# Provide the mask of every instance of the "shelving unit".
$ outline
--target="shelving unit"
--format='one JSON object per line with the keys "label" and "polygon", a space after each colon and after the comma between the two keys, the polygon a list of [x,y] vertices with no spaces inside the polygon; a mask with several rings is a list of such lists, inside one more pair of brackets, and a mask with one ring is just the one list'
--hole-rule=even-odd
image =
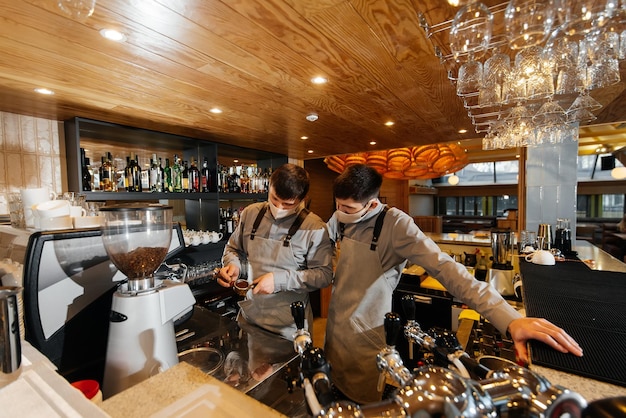
{"label": "shelving unit", "polygon": [[127,192],[82,191],[82,179],[80,149],[84,148],[92,158],[111,152],[118,157],[137,154],[148,160],[154,152],[161,157],[165,155],[171,158],[176,154],[186,161],[193,159],[201,165],[205,157],[215,180],[217,176],[218,161],[225,165],[232,165],[235,160],[247,165],[255,165],[260,168],[275,168],[287,162],[287,156],[263,151],[237,147],[203,140],[83,118],[77,117],[65,121],[65,140],[67,160],[68,190],[84,193],[87,201],[122,201],[183,200],[186,225],[188,229],[205,230],[219,230],[219,208],[224,206],[235,207],[239,201],[244,206],[253,202],[267,200],[267,193],[220,193],[216,191],[195,193]]}

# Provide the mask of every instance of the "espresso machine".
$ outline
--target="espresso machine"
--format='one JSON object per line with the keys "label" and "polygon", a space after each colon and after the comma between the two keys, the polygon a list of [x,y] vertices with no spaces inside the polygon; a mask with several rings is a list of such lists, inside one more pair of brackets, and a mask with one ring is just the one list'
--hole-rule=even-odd
{"label": "espresso machine", "polygon": [[489,270],[488,279],[489,283],[503,296],[510,296],[514,294],[513,281],[514,275],[512,261],[513,251],[513,235],[510,230],[498,229],[491,230],[492,264]]}
{"label": "espresso machine", "polygon": [[171,240],[172,226],[172,207],[158,204],[125,204],[100,208],[106,219],[102,231],[103,243],[111,262],[129,279],[119,285],[112,298],[103,384],[103,396],[107,398],[177,364],[178,358],[174,327],[174,321],[192,311],[195,299],[188,285],[171,279],[156,279],[154,273],[166,257]]}

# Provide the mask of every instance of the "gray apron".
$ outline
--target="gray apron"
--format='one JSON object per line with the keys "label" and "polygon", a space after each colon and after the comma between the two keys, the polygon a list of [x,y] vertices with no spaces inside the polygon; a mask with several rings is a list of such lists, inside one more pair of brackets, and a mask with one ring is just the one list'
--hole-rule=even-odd
{"label": "gray apron", "polygon": [[[271,294],[253,294],[250,289],[246,295],[246,299],[239,302],[240,309],[239,316],[249,323],[254,324],[264,329],[281,335],[289,340],[293,340],[293,335],[297,329],[291,311],[291,303],[295,301],[302,301],[305,305],[305,329],[309,330],[313,320],[313,315],[309,300],[309,294],[307,290],[295,291],[282,291]],[[280,270],[301,270],[293,255],[291,245],[284,246],[284,241],[282,241],[255,236],[247,241],[246,251],[248,258],[248,280],[250,281],[264,274]]]}
{"label": "gray apron", "polygon": [[376,364],[376,356],[386,344],[384,332],[384,317],[392,308],[392,294],[398,281],[392,270],[387,278],[383,270],[377,248],[373,250],[374,242],[370,244],[360,242],[347,238],[342,238],[327,322],[325,352],[332,368],[331,374],[333,383],[349,398],[360,403],[368,403],[380,400],[382,395],[377,389],[379,374]]}

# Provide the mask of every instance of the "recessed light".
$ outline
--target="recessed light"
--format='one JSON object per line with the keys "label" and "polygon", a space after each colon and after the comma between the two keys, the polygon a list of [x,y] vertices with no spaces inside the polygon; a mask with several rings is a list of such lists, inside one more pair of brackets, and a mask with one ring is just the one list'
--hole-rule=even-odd
{"label": "recessed light", "polygon": [[222,112],[222,110],[218,108],[212,108],[211,107],[210,112],[216,114],[221,114]]}
{"label": "recessed light", "polygon": [[40,94],[47,95],[54,95],[54,91],[46,88],[35,88],[34,91]]}
{"label": "recessed light", "polygon": [[328,81],[325,77],[319,76],[317,76],[311,79],[311,81],[312,83],[317,84],[323,84],[327,82]]}
{"label": "recessed light", "polygon": [[308,136],[301,136],[301,138],[299,139],[306,140],[308,139]]}
{"label": "recessed light", "polygon": [[457,132],[460,134],[462,134],[467,133],[467,129],[461,129]]}
{"label": "recessed light", "polygon": [[392,126],[396,123],[392,121],[387,121],[386,123],[385,121],[385,126]]}
{"label": "recessed light", "polygon": [[314,153],[314,150],[311,150],[311,149],[306,152],[310,154]]}
{"label": "recessed light", "polygon": [[99,31],[100,35],[106,39],[117,42],[125,42],[127,38],[126,37],[123,33],[114,29],[102,29]]}
{"label": "recessed light", "polygon": [[370,141],[369,144],[371,145],[375,145],[378,143],[375,141]]}
{"label": "recessed light", "polygon": [[233,161],[234,163],[238,163],[240,161],[238,159],[234,159]]}
{"label": "recessed light", "polygon": [[314,113],[312,113],[308,115],[307,114],[306,119],[309,121],[313,122],[317,120],[318,120],[318,115]]}

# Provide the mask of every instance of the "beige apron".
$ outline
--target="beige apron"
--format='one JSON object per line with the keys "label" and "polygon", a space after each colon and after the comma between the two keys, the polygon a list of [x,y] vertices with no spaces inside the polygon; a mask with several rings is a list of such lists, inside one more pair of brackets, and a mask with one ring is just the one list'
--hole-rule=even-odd
{"label": "beige apron", "polygon": [[386,345],[384,333],[384,315],[392,310],[392,294],[397,281],[391,276],[387,278],[382,268],[378,250],[371,250],[371,245],[343,237],[341,241],[341,249],[337,265],[327,324],[325,351],[331,366],[331,375],[333,383],[349,398],[360,403],[367,403],[380,400],[382,395],[377,389],[379,373],[376,364],[376,355]]}
{"label": "beige apron", "polygon": [[[282,291],[271,294],[253,294],[250,289],[246,295],[246,299],[239,302],[240,314],[246,322],[256,325],[271,332],[277,333],[288,339],[293,341],[293,335],[297,329],[291,311],[291,303],[295,301],[302,301],[305,305],[305,329],[309,330],[309,328],[313,322],[313,315],[309,300],[309,294],[307,290],[295,291]],[[251,281],[263,274],[281,270],[301,270],[294,257],[291,245],[284,246],[284,241],[269,239],[256,236],[247,241],[246,251],[248,255],[248,280]]]}

